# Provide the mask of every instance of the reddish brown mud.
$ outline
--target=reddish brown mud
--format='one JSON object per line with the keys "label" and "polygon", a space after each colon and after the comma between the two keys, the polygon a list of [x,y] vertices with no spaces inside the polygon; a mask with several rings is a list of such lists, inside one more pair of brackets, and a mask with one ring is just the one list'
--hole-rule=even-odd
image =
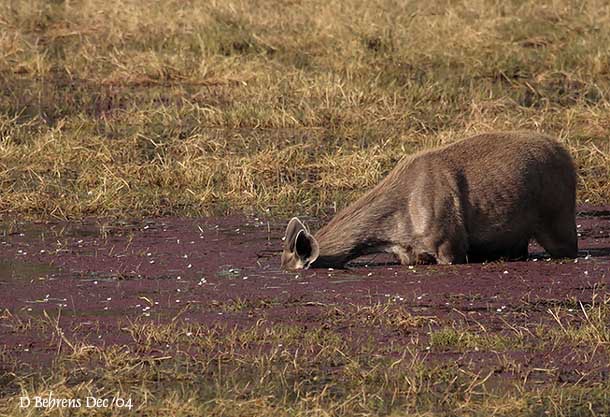
{"label": "reddish brown mud", "polygon": [[[517,347],[501,351],[430,346],[430,332],[455,324],[485,334],[507,335],[520,331],[533,333],[534,327],[557,322],[552,310],[559,307],[576,323],[584,320],[580,311],[605,297],[610,279],[610,207],[581,207],[578,217],[580,253],[578,260],[550,261],[539,247],[532,244],[528,261],[448,266],[402,267],[383,255],[361,260],[345,270],[308,270],[293,274],[278,269],[284,221],[238,217],[210,218],[162,218],[124,223],[108,220],[92,220],[76,223],[6,223],[0,233],[0,311],[5,315],[0,323],[0,340],[9,362],[0,365],[5,371],[17,365],[36,368],[55,357],[56,344],[50,343],[50,335],[6,325],[9,318],[55,317],[68,334],[97,346],[134,343],[129,334],[120,329],[125,320],[149,320],[161,323],[173,320],[232,328],[252,326],[263,318],[266,325],[335,326],[335,330],[354,341],[370,339],[384,347],[384,353],[399,355],[409,343],[422,352],[430,363],[453,361],[459,364],[475,364],[513,375],[523,369],[557,369],[553,377],[569,381],[585,376],[597,379],[608,378],[608,357],[603,353],[585,354],[566,347],[535,351]],[[386,303],[429,321],[426,326],[365,326],[357,314],[345,314],[341,320],[333,320],[333,312]]]}

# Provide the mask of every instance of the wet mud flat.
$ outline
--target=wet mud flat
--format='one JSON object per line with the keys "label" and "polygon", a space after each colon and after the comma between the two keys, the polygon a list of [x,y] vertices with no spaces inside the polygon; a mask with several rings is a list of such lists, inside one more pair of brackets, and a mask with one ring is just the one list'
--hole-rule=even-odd
{"label": "wet mud flat", "polygon": [[[188,340],[205,332],[219,339],[230,334],[291,329],[299,334],[334,335],[347,350],[367,347],[367,354],[398,360],[407,353],[426,366],[456,366],[501,385],[514,380],[529,384],[564,383],[608,384],[610,356],[610,207],[580,207],[578,218],[580,257],[575,260],[549,260],[538,246],[532,244],[528,261],[445,266],[400,266],[384,255],[358,260],[346,270],[310,270],[294,273],[279,270],[279,256],[285,221],[251,217],[193,218],[158,218],[126,222],[92,219],[81,222],[4,223],[0,235],[0,373],[21,375],[26,372],[42,372],[60,356],[77,348],[108,349],[127,347],[132,352],[168,358],[178,350],[196,357],[199,353]],[[185,337],[172,345],[167,337],[149,335],[144,343],[139,329],[165,329]],[[17,394],[13,378],[2,380],[3,394]],[[239,350],[269,348],[269,338],[261,344],[242,342]],[[272,342],[290,350],[290,342],[279,337]]]}

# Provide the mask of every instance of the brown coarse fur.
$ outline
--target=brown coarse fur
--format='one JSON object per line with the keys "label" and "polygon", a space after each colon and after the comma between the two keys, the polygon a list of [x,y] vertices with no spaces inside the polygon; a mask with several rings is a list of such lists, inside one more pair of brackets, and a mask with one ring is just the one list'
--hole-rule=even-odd
{"label": "brown coarse fur", "polygon": [[[498,132],[473,136],[440,148],[425,151],[406,157],[375,187],[340,212],[313,236],[304,227],[288,227],[283,262],[284,267],[341,267],[354,258],[370,253],[387,252],[395,254],[403,264],[429,263],[452,264],[503,258],[516,259],[527,257],[529,240],[535,238],[552,257],[575,257],[577,253],[577,237],[575,221],[575,199],[576,177],[574,164],[570,155],[559,142],[545,135],[532,132]],[[299,234],[298,244],[292,244]]]}

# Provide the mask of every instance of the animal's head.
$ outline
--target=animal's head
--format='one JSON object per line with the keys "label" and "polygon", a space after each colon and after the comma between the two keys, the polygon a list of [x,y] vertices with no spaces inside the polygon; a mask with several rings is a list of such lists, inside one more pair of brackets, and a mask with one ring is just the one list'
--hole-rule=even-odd
{"label": "animal's head", "polygon": [[295,217],[290,220],[286,229],[284,240],[284,246],[281,261],[282,268],[286,270],[290,270],[307,269],[317,258],[319,254],[319,248],[318,243],[314,237],[309,232],[307,228],[298,218]]}

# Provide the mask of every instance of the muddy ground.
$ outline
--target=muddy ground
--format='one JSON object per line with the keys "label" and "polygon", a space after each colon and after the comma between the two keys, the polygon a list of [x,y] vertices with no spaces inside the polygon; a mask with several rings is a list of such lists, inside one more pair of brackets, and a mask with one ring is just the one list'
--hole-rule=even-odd
{"label": "muddy ground", "polygon": [[[559,261],[549,260],[538,246],[532,244],[528,261],[448,266],[402,267],[383,255],[358,261],[346,270],[310,270],[297,273],[282,272],[278,266],[284,222],[252,217],[194,218],[159,218],[128,222],[89,220],[83,222],[5,223],[0,236],[0,311],[5,315],[0,322],[0,339],[4,353],[0,370],[14,372],[16,368],[36,370],[53,360],[57,352],[57,342],[51,343],[51,336],[35,330],[6,325],[8,318],[48,316],[57,317],[68,339],[75,338],[98,347],[134,343],[130,335],[120,329],[126,320],[164,322],[175,320],[244,329],[264,320],[265,325],[289,324],[307,327],[330,326],[356,344],[366,338],[398,354],[408,347],[421,351],[423,360],[430,363],[451,362],[493,370],[510,378],[525,369],[542,380],[608,380],[608,351],[565,346],[504,349],[516,366],[506,370],[492,348],[487,350],[456,345],[431,345],[430,333],[450,325],[488,335],[525,332],[535,339],[538,326],[557,324],[556,307],[562,315],[562,326],[584,324],[583,309],[603,302],[610,279],[610,207],[580,207],[577,221],[580,238],[580,256],[577,260]],[[332,320],[333,313],[349,307],[389,305],[388,314],[396,307],[428,322],[423,326],[396,326],[391,321],[372,326],[358,313],[341,320]]]}

